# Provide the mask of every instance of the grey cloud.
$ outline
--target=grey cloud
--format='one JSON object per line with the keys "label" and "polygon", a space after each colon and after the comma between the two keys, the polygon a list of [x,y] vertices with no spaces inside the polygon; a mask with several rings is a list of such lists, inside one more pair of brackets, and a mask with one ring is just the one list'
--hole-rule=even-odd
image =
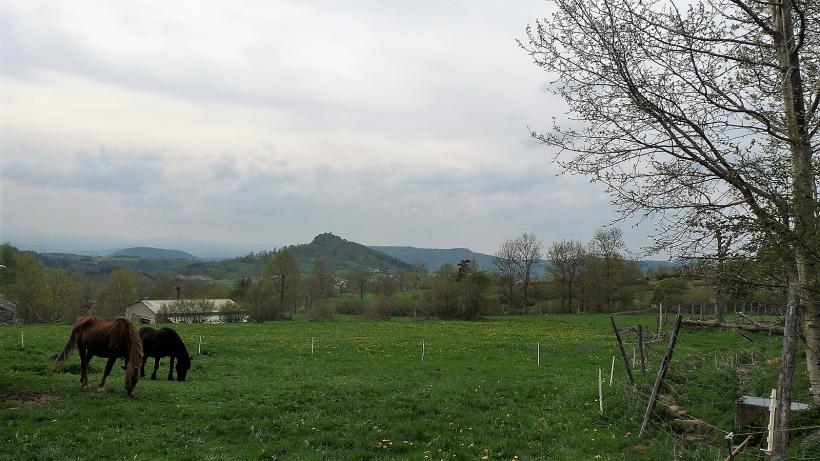
{"label": "grey cloud", "polygon": [[62,157],[59,153],[45,153],[36,150],[25,152],[29,148],[4,146],[4,158],[9,158],[8,164],[4,165],[1,174],[5,179],[35,186],[74,188],[107,192],[136,193],[145,191],[149,186],[163,183],[165,179],[162,153],[158,151],[119,151],[102,147],[94,152],[83,151],[61,155],[66,158],[56,161],[53,157]]}

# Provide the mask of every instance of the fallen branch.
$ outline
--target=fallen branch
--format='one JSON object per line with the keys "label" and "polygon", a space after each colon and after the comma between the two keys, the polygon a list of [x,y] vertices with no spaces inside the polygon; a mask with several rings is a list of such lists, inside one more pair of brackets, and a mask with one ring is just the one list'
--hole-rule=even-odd
{"label": "fallen branch", "polygon": [[722,322],[722,323],[715,320],[683,320],[683,325],[702,327],[721,328],[733,330],[740,330],[756,332],[766,332],[783,336],[783,327],[772,325],[765,325],[761,324],[755,325],[746,325]]}

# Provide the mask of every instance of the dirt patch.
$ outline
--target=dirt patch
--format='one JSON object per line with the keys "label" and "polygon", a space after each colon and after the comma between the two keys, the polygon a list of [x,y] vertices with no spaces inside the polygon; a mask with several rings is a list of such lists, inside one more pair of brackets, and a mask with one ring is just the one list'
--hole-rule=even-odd
{"label": "dirt patch", "polygon": [[33,393],[22,393],[6,391],[0,391],[0,400],[31,405],[42,405],[56,399],[57,397],[49,394]]}

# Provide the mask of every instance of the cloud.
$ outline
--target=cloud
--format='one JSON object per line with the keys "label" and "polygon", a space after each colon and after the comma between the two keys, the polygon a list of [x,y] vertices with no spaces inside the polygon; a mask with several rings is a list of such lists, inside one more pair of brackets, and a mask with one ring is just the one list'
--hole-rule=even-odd
{"label": "cloud", "polygon": [[[542,0],[458,2],[296,1],[235,3],[224,1],[57,3],[33,1],[7,3],[0,12],[0,169],[3,230],[19,234],[56,228],[72,233],[149,239],[168,238],[281,244],[308,240],[317,233],[329,230],[364,243],[466,246],[490,252],[506,238],[532,231],[546,239],[591,236],[594,228],[614,218],[602,189],[581,178],[557,177],[551,154],[529,136],[528,126],[537,131],[550,127],[552,116],[562,117],[566,105],[544,91],[548,79],[515,44],[528,22],[549,13]],[[645,239],[645,231],[626,232],[634,247]]]}
{"label": "cloud", "polygon": [[[76,188],[104,192],[138,193],[143,192],[152,185],[164,183],[165,173],[162,166],[162,152],[118,151],[101,147],[94,152],[82,151],[69,154],[63,158],[25,147],[4,148],[4,161],[0,175],[3,179],[40,187],[67,188]],[[55,161],[56,156],[60,161]]]}

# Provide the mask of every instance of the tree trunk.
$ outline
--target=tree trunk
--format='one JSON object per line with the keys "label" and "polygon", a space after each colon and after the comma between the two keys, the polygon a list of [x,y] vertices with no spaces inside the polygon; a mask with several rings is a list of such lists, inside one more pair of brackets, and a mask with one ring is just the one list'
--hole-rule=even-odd
{"label": "tree trunk", "polygon": [[811,141],[808,134],[799,49],[794,44],[797,39],[794,32],[793,17],[793,0],[782,0],[781,4],[773,6],[773,21],[779,33],[775,37],[778,59],[784,74],[783,95],[786,123],[791,147],[792,201],[794,232],[795,236],[791,245],[794,252],[799,288],[800,305],[805,312],[804,329],[806,340],[807,369],[812,388],[812,393],[815,403],[820,404],[820,311],[815,302],[815,294],[818,287],[816,254],[818,237],[816,211],[817,213],[816,182],[812,165],[812,152]]}
{"label": "tree trunk", "polygon": [[789,273],[789,288],[788,305],[781,358],[781,363],[778,380],[776,399],[777,403],[775,417],[774,434],[771,457],[771,461],[781,461],[786,459],[786,453],[788,445],[788,438],[789,418],[791,405],[792,381],[795,365],[795,352],[798,333],[800,293],[799,279],[793,270]]}
{"label": "tree trunk", "polygon": [[[797,260],[800,305],[803,317],[803,330],[806,348],[807,371],[811,387],[810,391],[815,403],[820,405],[820,314],[815,293],[818,286],[816,264],[807,257],[798,253]],[[798,311],[797,317],[801,316]]]}

